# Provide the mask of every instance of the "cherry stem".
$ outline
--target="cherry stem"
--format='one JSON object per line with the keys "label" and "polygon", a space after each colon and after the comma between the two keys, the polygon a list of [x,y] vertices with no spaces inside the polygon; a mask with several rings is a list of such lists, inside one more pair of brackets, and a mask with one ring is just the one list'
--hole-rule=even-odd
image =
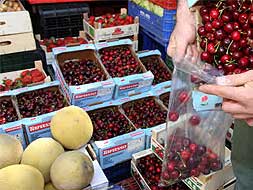
{"label": "cherry stem", "polygon": [[218,63],[216,59],[216,55],[215,54],[214,59],[215,65],[218,66]]}
{"label": "cherry stem", "polygon": [[232,40],[229,45],[227,49],[226,54],[228,54],[231,46],[233,42],[233,40]]}
{"label": "cherry stem", "polygon": [[207,51],[208,40],[205,38],[205,51]]}

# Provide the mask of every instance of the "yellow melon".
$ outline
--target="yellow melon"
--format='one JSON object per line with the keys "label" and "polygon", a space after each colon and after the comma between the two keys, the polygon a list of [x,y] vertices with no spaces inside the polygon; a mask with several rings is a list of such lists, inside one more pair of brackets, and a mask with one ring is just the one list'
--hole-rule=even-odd
{"label": "yellow melon", "polygon": [[10,165],[16,164],[20,163],[21,157],[22,157],[23,149],[21,142],[14,137],[6,134],[0,134],[0,169]]}
{"label": "yellow melon", "polygon": [[31,143],[25,150],[22,157],[21,163],[24,164],[30,165],[36,168],[43,174],[45,182],[46,183],[50,181],[50,169],[52,164],[58,156],[64,152],[64,148],[62,147],[60,143],[51,138],[39,138]]}
{"label": "yellow melon", "polygon": [[58,157],[52,165],[50,172],[51,180],[53,184],[57,189],[62,190],[67,190],[82,189],[90,184],[94,174],[94,171],[93,164],[89,157],[83,153],[78,151],[70,151],[62,154]]}
{"label": "yellow melon", "polygon": [[50,124],[51,128],[51,132],[53,137],[62,144],[65,148],[73,150],[74,149],[78,149],[83,146],[89,141],[92,136],[93,131],[93,127],[92,122],[88,114],[82,109],[76,106],[70,106],[62,109],[57,112],[53,117]]}
{"label": "yellow melon", "polygon": [[[45,190],[59,190],[55,188],[52,183],[49,183],[45,185]],[[79,190],[80,190],[80,189],[79,188]]]}
{"label": "yellow melon", "polygon": [[0,189],[3,190],[44,190],[44,180],[43,176],[38,169],[35,168],[31,166],[27,165],[19,164],[21,165],[12,165],[4,168],[0,170]]}

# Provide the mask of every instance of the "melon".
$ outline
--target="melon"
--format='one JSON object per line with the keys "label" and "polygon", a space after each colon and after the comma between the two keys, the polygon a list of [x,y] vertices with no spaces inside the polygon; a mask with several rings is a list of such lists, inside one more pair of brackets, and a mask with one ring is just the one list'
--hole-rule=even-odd
{"label": "melon", "polygon": [[57,190],[53,185],[52,183],[49,183],[45,185],[45,189],[43,190]]}
{"label": "melon", "polygon": [[62,109],[57,112],[53,117],[50,125],[52,136],[58,141],[67,149],[74,150],[78,149],[83,146],[89,141],[92,136],[93,131],[93,127],[92,122],[88,114],[82,109],[76,106],[70,106]]}
{"label": "melon", "polygon": [[15,164],[17,165],[12,165],[4,168],[0,170],[0,189],[3,190],[44,190],[44,180],[43,176],[38,169],[35,168],[31,166],[21,164],[19,165]]}
{"label": "melon", "polygon": [[77,151],[70,151],[62,154],[56,159],[52,165],[50,172],[51,180],[54,186],[55,187],[60,190],[69,190],[82,189],[90,184],[94,174],[94,170],[92,162],[88,156],[81,152]]}
{"label": "melon", "polygon": [[20,161],[22,157],[23,149],[22,145],[20,141],[14,137],[6,134],[0,134],[0,169],[10,165],[16,164],[20,163]]}
{"label": "melon", "polygon": [[30,165],[36,168],[43,174],[45,182],[46,183],[50,181],[50,169],[52,164],[58,156],[64,152],[64,149],[60,143],[51,138],[39,138],[31,143],[25,150],[22,157],[21,163],[24,164]]}

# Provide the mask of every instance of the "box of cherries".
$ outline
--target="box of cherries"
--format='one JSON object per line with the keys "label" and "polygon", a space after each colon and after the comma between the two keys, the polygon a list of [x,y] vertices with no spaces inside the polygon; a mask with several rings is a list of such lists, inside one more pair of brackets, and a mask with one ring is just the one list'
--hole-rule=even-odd
{"label": "box of cherries", "polygon": [[159,96],[159,98],[168,109],[169,104],[170,92],[166,92],[162,94]]}
{"label": "box of cherries", "polygon": [[154,76],[154,80],[153,81],[152,86],[155,91],[160,91],[171,87],[171,83],[172,73],[161,58],[161,54],[159,50],[151,50],[153,51],[149,51],[138,53],[138,56],[140,60],[147,70],[152,72]]}
{"label": "box of cherries", "polygon": [[132,154],[141,151],[145,149],[145,132],[141,129],[136,130],[136,129],[130,120],[126,116],[120,106],[116,105],[111,105],[111,106],[90,111],[88,113],[92,121],[94,128],[92,143],[93,148],[96,153],[99,160],[100,164],[103,169],[110,167],[124,161],[131,159]]}
{"label": "box of cherries", "polygon": [[50,128],[50,122],[53,115],[59,110],[64,107],[69,105],[69,103],[66,99],[63,93],[60,89],[60,85],[58,81],[53,82],[47,83],[43,85],[31,87],[28,91],[21,91],[15,94],[16,104],[18,108],[19,113],[24,125],[27,136],[28,143],[29,143],[41,137],[51,137]]}
{"label": "box of cherries", "polygon": [[177,183],[169,187],[159,187],[160,176],[162,171],[162,161],[149,149],[150,150],[145,150],[141,152],[134,154],[131,163],[131,172],[134,178],[140,187],[144,190],[191,190],[182,182]]}
{"label": "box of cherries", "polygon": [[107,72],[104,67],[100,62],[96,54],[95,47],[93,44],[84,44],[84,45],[72,47],[64,47],[54,48],[53,51],[55,58],[54,67],[57,79],[60,80],[63,89],[67,94],[70,100],[71,104],[81,107],[85,107],[92,104],[96,104],[102,102],[112,99],[115,85],[114,82]]}
{"label": "box of cherries", "polygon": [[20,119],[19,111],[16,106],[15,102],[12,96],[8,95],[5,95],[0,97],[0,133],[4,133],[15,136],[15,137],[19,139],[25,149],[26,145],[26,143],[23,130],[22,128],[23,124],[23,121],[21,120]]}
{"label": "box of cherries", "polygon": [[126,115],[133,123],[136,128],[140,128],[145,130],[146,136],[146,148],[150,148],[150,144],[151,140],[152,130],[156,128],[164,128],[166,124],[167,110],[167,109],[156,97],[152,96],[147,97],[135,96],[136,97],[131,97],[130,100],[129,100],[122,104],[122,107]]}
{"label": "box of cherries", "polygon": [[134,18],[131,16],[127,15],[127,11],[125,8],[121,8],[121,13],[117,14],[108,14],[98,17],[90,16],[88,19],[88,14],[84,14],[84,18],[83,22],[84,26],[84,30],[91,36],[96,43],[100,41],[114,39],[116,39],[124,37],[128,37],[134,35],[138,35],[139,31],[139,20],[138,18]]}
{"label": "box of cherries", "polygon": [[122,39],[124,40],[119,40],[111,42],[102,42],[95,45],[98,51],[100,59],[103,65],[106,69],[111,77],[112,77],[116,85],[114,96],[114,99],[131,96],[137,94],[148,91],[151,89],[152,84],[154,77],[151,71],[147,71],[137,56],[133,49],[132,45],[132,41],[129,39]]}

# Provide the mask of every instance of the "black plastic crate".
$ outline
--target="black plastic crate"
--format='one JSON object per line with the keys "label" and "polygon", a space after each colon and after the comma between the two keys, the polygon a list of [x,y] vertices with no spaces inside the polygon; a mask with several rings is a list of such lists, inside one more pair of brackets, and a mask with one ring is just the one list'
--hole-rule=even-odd
{"label": "black plastic crate", "polygon": [[80,30],[83,30],[83,23],[82,21],[84,12],[85,13],[89,13],[89,8],[88,4],[79,2],[81,3],[69,3],[53,4],[39,5],[38,8],[39,20],[40,26],[40,30],[41,38],[49,38],[53,36],[57,38],[59,38],[69,36],[78,36]]}
{"label": "black plastic crate", "polygon": [[48,75],[47,66],[45,52],[41,49],[38,41],[36,41],[36,45],[37,49],[32,51],[28,51],[15,53],[3,55],[0,56],[0,73],[2,73],[20,70],[32,68],[34,67],[34,61],[41,60],[43,64],[43,68]]}

